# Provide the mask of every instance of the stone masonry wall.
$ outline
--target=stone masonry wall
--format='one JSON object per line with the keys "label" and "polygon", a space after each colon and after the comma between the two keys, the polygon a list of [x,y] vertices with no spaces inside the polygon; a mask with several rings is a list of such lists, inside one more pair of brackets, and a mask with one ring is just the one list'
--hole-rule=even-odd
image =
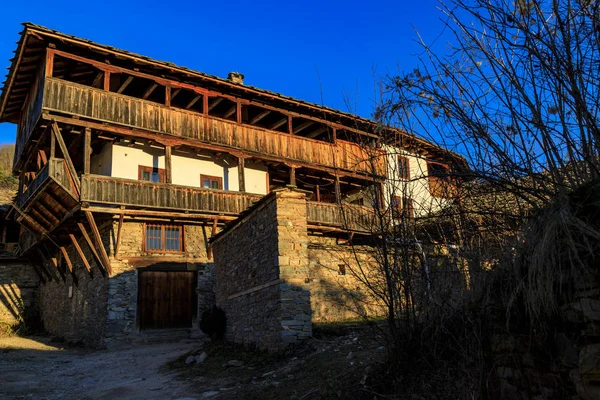
{"label": "stone masonry wall", "polygon": [[362,280],[367,279],[374,284],[383,277],[379,271],[373,250],[367,246],[348,246],[344,241],[331,237],[316,235],[309,236],[308,254],[310,270],[310,281],[312,317],[312,322],[336,322],[384,315],[385,311],[384,305],[374,297]]}
{"label": "stone masonry wall", "polygon": [[287,344],[310,337],[312,333],[308,271],[308,262],[305,194],[300,192],[287,189],[274,192],[267,196],[215,241],[214,246],[215,263],[217,271],[217,286],[216,293],[217,305],[225,311],[227,318],[227,337],[234,342],[258,344],[262,349],[279,350]]}
{"label": "stone masonry wall", "polygon": [[16,323],[24,308],[33,306],[37,306],[37,291],[39,284],[39,278],[32,267],[27,261],[16,259],[0,259],[0,333],[3,324],[12,325]]}
{"label": "stone masonry wall", "polygon": [[[53,279],[40,286],[40,314],[45,329],[53,335],[63,338],[68,341],[79,343],[92,347],[103,347],[103,340],[106,330],[108,290],[108,279],[101,272],[86,242],[82,238],[79,243],[92,269],[92,276],[88,273],[73,246],[66,247],[67,252],[73,264],[74,274],[69,273],[67,269],[61,274],[55,269],[49,270],[53,275]],[[107,243],[110,231],[109,227],[104,226],[99,229],[105,243]]]}

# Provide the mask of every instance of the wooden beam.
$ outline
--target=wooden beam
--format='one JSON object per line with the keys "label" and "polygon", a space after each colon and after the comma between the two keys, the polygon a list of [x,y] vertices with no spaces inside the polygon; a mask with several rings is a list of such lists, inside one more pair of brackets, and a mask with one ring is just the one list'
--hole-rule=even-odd
{"label": "wooden beam", "polygon": [[97,87],[101,85],[100,84],[102,80],[103,76],[103,72],[101,71],[99,72],[98,72],[92,83],[92,87],[98,88]]}
{"label": "wooden beam", "polygon": [[102,260],[99,255],[88,234],[83,224],[79,222],[77,224],[79,229],[81,232],[83,237],[91,251],[98,265],[100,270],[105,270],[103,264]]}
{"label": "wooden beam", "polygon": [[318,202],[322,201],[320,199],[320,187],[317,183],[316,188],[316,201]]}
{"label": "wooden beam", "polygon": [[73,266],[67,251],[66,250],[64,246],[60,246],[60,250],[69,270],[69,271],[72,275],[74,273]]}
{"label": "wooden beam", "polygon": [[119,219],[118,231],[117,236],[117,240],[115,248],[115,258],[119,257],[118,256],[118,253],[121,241],[121,236],[122,228],[123,224],[124,214],[120,214]]}
{"label": "wooden beam", "polygon": [[110,261],[107,254],[103,244],[101,236],[95,221],[93,215],[90,211],[84,211],[87,221],[91,228],[93,236],[104,266],[109,275],[112,275],[112,268],[110,264]]}
{"label": "wooden beam", "polygon": [[267,110],[263,112],[254,117],[249,123],[251,125],[255,124],[265,117],[272,112],[270,111],[272,110]]}
{"label": "wooden beam", "polygon": [[36,247],[35,250],[43,263],[41,264],[47,268],[46,272],[49,274],[51,273],[48,271],[54,271],[58,272],[60,276],[64,278],[60,272],[57,267],[52,269],[52,265],[42,250],[38,247]]}
{"label": "wooden beam", "polygon": [[133,80],[133,76],[128,76],[126,80],[123,82],[119,88],[116,93],[121,94],[127,87],[131,82]]}
{"label": "wooden beam", "polygon": [[238,172],[239,186],[239,190],[240,192],[244,192],[246,191],[245,182],[245,160],[243,157],[239,157],[241,158],[238,158]]}
{"label": "wooden beam", "polygon": [[336,203],[341,204],[341,200],[340,183],[339,177],[337,174],[335,177],[335,191]]}
{"label": "wooden beam", "polygon": [[287,131],[288,133],[293,135],[294,134],[293,129],[293,121],[291,116],[289,114],[287,118],[288,127]]}
{"label": "wooden beam", "polygon": [[55,136],[54,131],[51,127],[50,129],[50,152],[49,157],[51,158],[55,158],[56,156],[56,140]]}
{"label": "wooden beam", "polygon": [[327,131],[328,127],[326,126],[322,126],[305,136],[308,138],[314,138],[326,131]]}
{"label": "wooden beam", "polygon": [[238,107],[236,103],[223,117],[224,119],[228,119],[230,117],[234,114],[236,113]]}
{"label": "wooden beam", "polygon": [[176,96],[180,93],[182,89],[180,88],[175,89],[177,90],[172,91],[170,98],[171,103],[172,102]]}
{"label": "wooden beam", "polygon": [[288,117],[284,117],[267,128],[273,130],[274,130],[280,127],[285,124],[288,120]]}
{"label": "wooden beam", "polygon": [[[83,208],[81,209],[84,210],[91,211],[95,213],[105,213],[113,215],[121,215],[121,214],[138,217],[157,218],[191,220],[212,220],[217,213],[210,213],[203,211],[197,213],[191,212],[187,212],[175,213],[171,211],[158,211],[142,210],[122,209],[111,207],[92,206]],[[228,221],[234,220],[238,217],[235,215],[219,215],[219,220]]]}
{"label": "wooden beam", "polygon": [[104,74],[103,89],[103,90],[108,91],[110,91],[110,72],[106,70],[102,72],[104,73]]}
{"label": "wooden beam", "polygon": [[314,124],[316,122],[314,121],[307,121],[298,126],[297,128],[293,129],[293,134],[297,134],[301,132],[301,131]]}
{"label": "wooden beam", "polygon": [[47,163],[47,159],[45,151],[40,149],[37,153],[37,167],[39,171],[43,166],[45,166]]}
{"label": "wooden beam", "polygon": [[51,219],[54,225],[58,224],[60,221],[54,214],[44,203],[40,201],[42,199],[38,199],[38,201],[36,205],[41,210],[45,217]]}
{"label": "wooden beam", "polygon": [[295,186],[296,186],[296,168],[294,167],[290,167],[290,185]]}
{"label": "wooden beam", "polygon": [[165,146],[165,176],[167,185],[172,183],[172,147],[170,146]]}
{"label": "wooden beam", "polygon": [[185,108],[187,110],[191,108],[202,96],[203,95],[196,95],[187,105]]}
{"label": "wooden beam", "polygon": [[170,86],[166,86],[165,89],[165,104],[166,106],[170,106],[171,104],[171,88]]}
{"label": "wooden beam", "polygon": [[45,76],[48,77],[52,77],[53,75],[54,61],[54,54],[55,54],[53,50],[48,49],[46,55]]}
{"label": "wooden beam", "polygon": [[73,234],[69,232],[69,237],[76,251],[83,263],[85,267],[89,274],[93,277],[92,271],[91,267],[82,250],[77,240]]}
{"label": "wooden beam", "polygon": [[212,103],[211,102],[208,108],[208,111],[211,111],[213,109],[220,103],[225,99],[221,97],[217,97]]}
{"label": "wooden beam", "polygon": [[53,121],[52,126],[52,131],[53,131],[67,165],[67,168],[72,176],[72,178],[75,184],[75,188],[78,195],[80,192],[80,182],[66,145],[64,141],[61,133],[57,123]]}
{"label": "wooden beam", "polygon": [[238,101],[236,104],[236,120],[238,124],[241,124],[242,122],[242,109],[241,102]]}
{"label": "wooden beam", "polygon": [[147,99],[158,86],[158,84],[157,83],[153,83],[146,91],[146,92],[143,94],[142,99]]}
{"label": "wooden beam", "polygon": [[89,128],[85,128],[84,133],[84,141],[83,156],[84,168],[83,173],[85,174],[89,174],[90,172],[91,154],[91,129]]}

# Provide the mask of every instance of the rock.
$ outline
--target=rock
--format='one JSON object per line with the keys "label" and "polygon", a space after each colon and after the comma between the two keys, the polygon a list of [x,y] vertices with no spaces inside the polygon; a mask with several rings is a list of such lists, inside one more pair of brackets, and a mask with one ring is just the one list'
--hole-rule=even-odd
{"label": "rock", "polygon": [[350,360],[354,358],[354,355],[352,351],[350,351],[346,357],[347,360]]}
{"label": "rock", "polygon": [[227,366],[234,367],[241,367],[245,364],[242,361],[238,360],[230,360],[227,364]]}
{"label": "rock", "polygon": [[194,357],[196,363],[202,363],[206,360],[208,356],[206,352],[202,352],[201,354]]}
{"label": "rock", "polygon": [[191,355],[186,358],[185,363],[187,365],[194,363],[196,361],[194,356],[191,356]]}
{"label": "rock", "polygon": [[203,392],[202,397],[205,398],[209,398],[214,396],[220,393],[217,391],[205,391],[207,392]]}

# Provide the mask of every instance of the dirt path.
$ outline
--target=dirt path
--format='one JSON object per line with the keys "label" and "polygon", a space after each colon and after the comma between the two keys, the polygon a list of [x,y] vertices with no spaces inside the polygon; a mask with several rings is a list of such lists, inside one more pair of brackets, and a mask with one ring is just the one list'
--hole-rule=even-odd
{"label": "dirt path", "polygon": [[162,374],[158,369],[168,362],[195,348],[198,344],[181,342],[131,346],[109,351],[93,351],[75,348],[64,348],[50,342],[47,338],[38,337],[26,338],[13,337],[0,339],[0,398],[31,399],[112,399],[116,398],[139,399],[159,399],[202,398],[202,392],[194,393],[185,382],[176,379],[174,374]]}

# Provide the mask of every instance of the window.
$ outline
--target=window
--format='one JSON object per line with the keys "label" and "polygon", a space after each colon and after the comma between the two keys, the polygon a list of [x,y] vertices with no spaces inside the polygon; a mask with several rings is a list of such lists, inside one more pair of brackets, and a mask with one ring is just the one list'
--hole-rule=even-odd
{"label": "window", "polygon": [[180,225],[152,224],[145,224],[145,230],[144,247],[145,251],[156,252],[183,252],[183,227]]}
{"label": "window", "polygon": [[159,183],[165,183],[165,170],[163,169],[145,166],[138,166],[138,179],[144,181]]}
{"label": "window", "polygon": [[428,168],[428,173],[429,189],[431,197],[446,198],[452,197],[455,192],[450,174],[451,172],[449,167],[444,164],[429,161],[427,164]]}
{"label": "window", "polygon": [[394,196],[391,202],[391,206],[392,218],[399,219],[403,217],[410,218],[414,218],[414,210],[413,199],[405,197]]}
{"label": "window", "polygon": [[400,179],[410,179],[410,170],[409,161],[407,157],[403,156],[398,156],[398,160],[397,167],[398,168],[397,175]]}
{"label": "window", "polygon": [[204,175],[200,175],[201,188],[216,189],[222,189],[222,178],[220,177]]}

